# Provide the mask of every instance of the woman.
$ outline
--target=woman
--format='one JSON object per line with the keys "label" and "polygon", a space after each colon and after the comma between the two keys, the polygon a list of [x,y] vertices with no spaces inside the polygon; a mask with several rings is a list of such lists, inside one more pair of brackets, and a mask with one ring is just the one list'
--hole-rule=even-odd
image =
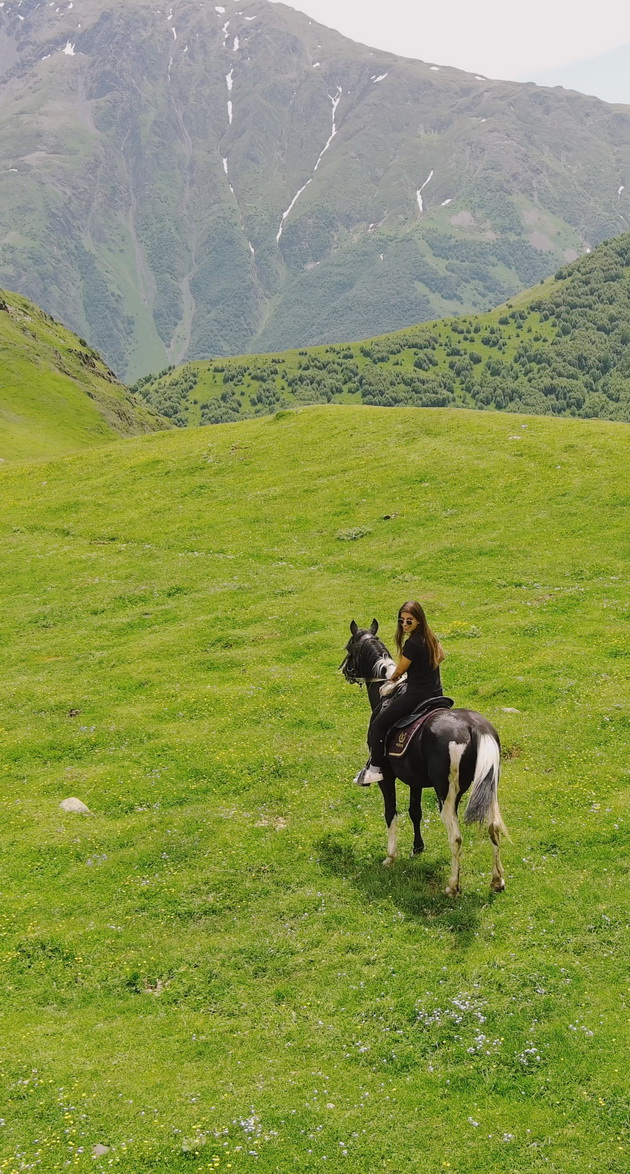
{"label": "woman", "polygon": [[382,770],[386,755],[386,740],[388,732],[397,721],[410,713],[423,701],[443,694],[439,667],[446,656],[437,638],[429,627],[423,607],[416,601],[409,601],[402,606],[398,614],[398,622],[395,639],[399,657],[396,667],[380,691],[383,698],[389,698],[401,678],[406,674],[407,680],[405,691],[393,697],[374,711],[369,727],[368,740],[370,751],[370,763],[357,777],[355,781],[363,786],[383,780]]}

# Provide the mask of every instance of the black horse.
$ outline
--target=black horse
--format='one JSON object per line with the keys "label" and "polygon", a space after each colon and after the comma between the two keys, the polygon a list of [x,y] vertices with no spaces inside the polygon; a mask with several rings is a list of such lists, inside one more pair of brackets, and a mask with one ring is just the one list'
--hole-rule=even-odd
{"label": "black horse", "polygon": [[[465,819],[466,823],[487,823],[494,856],[491,884],[492,891],[501,892],[505,886],[504,872],[500,856],[500,836],[507,833],[498,805],[498,786],[500,771],[500,739],[494,728],[482,715],[467,709],[441,709],[430,714],[404,757],[396,758],[388,754],[380,785],[385,805],[385,818],[388,829],[388,852],[383,864],[391,865],[397,855],[396,826],[396,778],[410,787],[409,813],[414,829],[413,855],[425,850],[421,830],[423,788],[432,787],[436,793],[442,819],[447,829],[452,860],[451,872],[446,892],[451,897],[458,896],[462,840],[457,814],[461,797],[470,790]],[[352,634],[341,669],[347,681],[366,685],[372,711],[381,704],[380,689],[394,663],[388,650],[378,637],[378,623],[375,619],[369,629],[360,629],[353,620],[350,629]]]}

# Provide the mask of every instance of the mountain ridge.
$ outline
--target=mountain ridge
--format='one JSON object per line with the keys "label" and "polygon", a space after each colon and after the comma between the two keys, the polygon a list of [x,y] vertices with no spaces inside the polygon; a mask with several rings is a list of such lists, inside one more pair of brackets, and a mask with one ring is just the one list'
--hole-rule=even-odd
{"label": "mountain ridge", "polygon": [[488,314],[436,321],[359,342],[189,364],[138,380],[134,390],[179,425],[221,423],[313,403],[360,403],[374,406],[467,407],[630,421],[630,236],[629,232],[598,246],[594,252],[560,269],[554,277],[517,296]]}
{"label": "mountain ridge", "polygon": [[578,95],[559,95],[525,84],[498,82],[364,47],[286,7],[259,0],[204,6],[183,0],[161,7],[115,0],[82,0],[80,9],[52,8],[41,0],[7,1],[0,11],[0,150],[10,167],[0,175],[0,281],[22,291],[90,340],[118,372],[132,377],[171,361],[364,337],[443,315],[487,308],[549,274],[561,263],[627,226],[625,188],[630,166],[630,113]]}
{"label": "mountain ridge", "polygon": [[630,70],[630,42],[592,58],[534,73],[529,80],[538,85],[549,87],[560,86],[564,89],[577,91],[588,95],[593,94],[612,104],[630,104],[630,84],[628,77]]}

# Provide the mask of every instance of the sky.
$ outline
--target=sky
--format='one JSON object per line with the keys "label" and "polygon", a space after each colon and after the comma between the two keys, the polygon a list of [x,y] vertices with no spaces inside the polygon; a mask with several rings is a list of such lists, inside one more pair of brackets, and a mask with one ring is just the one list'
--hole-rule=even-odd
{"label": "sky", "polygon": [[440,65],[449,65],[495,78],[525,80],[540,72],[598,56],[630,42],[630,3],[626,0],[532,0],[518,6],[502,0],[454,0],[445,3],[428,3],[424,0],[295,0],[290,5],[349,37],[375,47]]}

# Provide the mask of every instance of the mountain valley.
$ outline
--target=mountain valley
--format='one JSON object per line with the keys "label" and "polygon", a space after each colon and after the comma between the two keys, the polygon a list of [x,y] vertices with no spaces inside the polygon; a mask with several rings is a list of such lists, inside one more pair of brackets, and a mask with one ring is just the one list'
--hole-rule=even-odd
{"label": "mountain valley", "polygon": [[263,0],[225,0],[224,5],[175,0],[159,7],[141,0],[87,0],[51,5],[41,0],[7,0],[0,9],[0,196],[0,282],[34,300],[96,346],[120,377],[129,379],[188,360],[355,340],[439,317],[489,309],[626,227],[630,155],[630,110],[576,94],[486,78],[369,49],[317,24],[293,9]]}

